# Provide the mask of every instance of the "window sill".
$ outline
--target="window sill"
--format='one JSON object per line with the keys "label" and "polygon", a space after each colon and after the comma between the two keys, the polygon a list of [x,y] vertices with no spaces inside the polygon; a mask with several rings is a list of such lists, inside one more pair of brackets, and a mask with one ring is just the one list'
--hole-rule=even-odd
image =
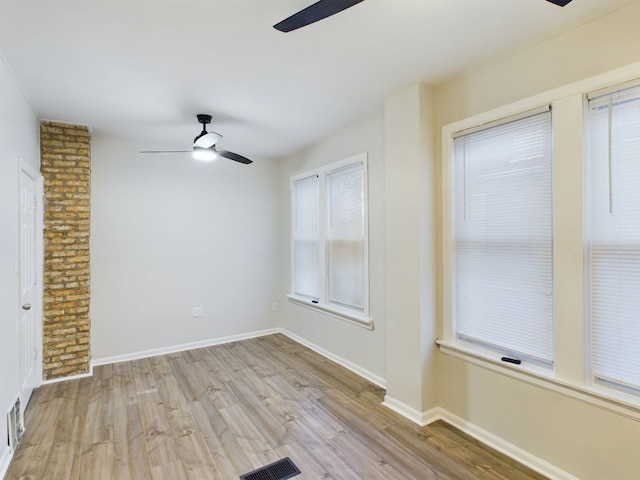
{"label": "window sill", "polygon": [[312,303],[309,299],[300,297],[293,295],[287,295],[290,302],[304,307],[324,313],[347,322],[369,330],[374,330],[374,324],[372,319],[362,315],[340,308],[326,305]]}
{"label": "window sill", "polygon": [[452,356],[502,375],[557,393],[583,401],[595,406],[632,419],[638,421],[640,420],[640,398],[629,394],[619,393],[609,389],[592,386],[580,385],[554,377],[553,372],[542,368],[526,365],[513,365],[500,361],[497,353],[495,359],[486,356],[470,347],[441,340],[436,340],[440,350],[443,354]]}

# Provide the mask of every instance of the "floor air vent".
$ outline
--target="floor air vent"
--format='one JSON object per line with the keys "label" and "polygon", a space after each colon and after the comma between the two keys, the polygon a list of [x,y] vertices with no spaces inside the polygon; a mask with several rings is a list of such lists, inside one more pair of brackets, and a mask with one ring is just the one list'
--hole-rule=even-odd
{"label": "floor air vent", "polygon": [[240,480],[286,480],[300,474],[301,472],[291,460],[287,457],[283,459],[248,473],[240,476]]}
{"label": "floor air vent", "polygon": [[21,408],[20,400],[18,397],[7,414],[7,430],[8,444],[11,452],[14,452],[24,432],[24,417]]}

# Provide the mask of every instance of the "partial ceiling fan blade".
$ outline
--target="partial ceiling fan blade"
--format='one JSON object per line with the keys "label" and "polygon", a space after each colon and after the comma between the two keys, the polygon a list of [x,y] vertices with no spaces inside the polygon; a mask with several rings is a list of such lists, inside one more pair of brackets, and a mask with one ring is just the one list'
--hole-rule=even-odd
{"label": "partial ceiling fan blade", "polygon": [[245,157],[235,153],[218,148],[214,146],[213,148],[217,154],[225,158],[241,163],[245,164],[249,164],[253,163],[253,161]]}
{"label": "partial ceiling fan blade", "polygon": [[572,1],[573,0],[546,0],[549,2],[559,6],[562,7],[566,6],[566,5]]}
{"label": "partial ceiling fan blade", "polygon": [[141,151],[138,153],[145,154],[166,153],[191,153],[194,151],[192,150],[153,150],[149,151]]}
{"label": "partial ceiling fan blade", "polygon": [[273,28],[283,32],[289,32],[313,23],[340,12],[365,0],[321,0],[278,23]]}

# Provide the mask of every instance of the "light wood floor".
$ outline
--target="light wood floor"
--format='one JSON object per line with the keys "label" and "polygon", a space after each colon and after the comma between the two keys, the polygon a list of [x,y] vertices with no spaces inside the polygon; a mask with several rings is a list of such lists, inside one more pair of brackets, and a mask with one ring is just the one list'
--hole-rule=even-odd
{"label": "light wood floor", "polygon": [[26,418],[26,431],[5,479],[88,480],[184,480],[229,480],[288,455],[303,473],[295,479],[375,480],[400,479],[464,479],[511,480],[539,479],[544,478],[440,421],[423,429],[380,405],[385,391],[280,334],[250,340],[95,368],[93,377],[43,386],[34,393]]}

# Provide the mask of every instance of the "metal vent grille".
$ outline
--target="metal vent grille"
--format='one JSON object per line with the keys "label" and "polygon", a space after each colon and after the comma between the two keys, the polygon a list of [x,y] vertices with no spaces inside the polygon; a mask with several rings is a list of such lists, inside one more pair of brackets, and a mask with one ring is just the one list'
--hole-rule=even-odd
{"label": "metal vent grille", "polygon": [[300,474],[301,472],[293,462],[287,457],[286,458],[265,466],[253,471],[239,476],[240,480],[286,480]]}

